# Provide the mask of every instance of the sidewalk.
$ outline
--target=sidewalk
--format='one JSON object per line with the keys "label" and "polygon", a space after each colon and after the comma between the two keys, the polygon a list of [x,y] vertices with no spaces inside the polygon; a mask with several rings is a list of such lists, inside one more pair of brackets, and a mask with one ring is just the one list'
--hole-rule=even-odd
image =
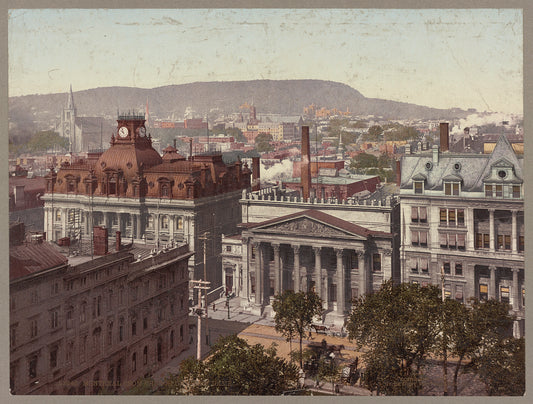
{"label": "sidewalk", "polygon": [[[218,320],[218,324],[228,321],[242,323],[242,331],[238,332],[238,336],[246,340],[251,344],[260,343],[267,346],[271,343],[276,343],[279,356],[289,359],[290,344],[293,350],[298,348],[299,340],[293,339],[289,345],[285,338],[275,331],[274,319],[269,316],[256,316],[241,307],[241,298],[235,297],[229,300],[229,318],[225,298],[214,301],[215,311],[212,303],[208,308],[208,320]],[[328,334],[309,333],[308,337],[302,341],[304,346],[311,343],[319,343],[324,339],[330,344],[344,344],[343,353],[340,360],[345,363],[362,354],[356,350],[355,344],[348,342],[346,338],[335,336],[341,334],[341,328],[328,324],[329,330]],[[196,358],[197,345],[196,340],[196,332],[191,334],[193,342],[189,345],[189,349],[183,352],[154,374],[153,378],[156,383],[162,382],[167,373],[178,374],[180,362],[190,357]],[[359,386],[339,385],[338,395],[350,395],[361,396],[372,395],[369,391]],[[305,383],[306,388],[321,394],[333,394],[331,383],[320,382],[318,389],[315,385],[315,379],[306,378]],[[196,320],[192,315],[190,324],[195,324]],[[217,341],[212,340],[212,344]]]}

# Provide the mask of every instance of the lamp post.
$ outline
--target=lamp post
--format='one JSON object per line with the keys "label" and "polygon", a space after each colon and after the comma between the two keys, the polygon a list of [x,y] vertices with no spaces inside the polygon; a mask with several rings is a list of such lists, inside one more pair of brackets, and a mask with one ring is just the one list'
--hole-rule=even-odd
{"label": "lamp post", "polygon": [[226,297],[226,302],[228,313],[228,319],[230,319],[230,298],[229,293]]}

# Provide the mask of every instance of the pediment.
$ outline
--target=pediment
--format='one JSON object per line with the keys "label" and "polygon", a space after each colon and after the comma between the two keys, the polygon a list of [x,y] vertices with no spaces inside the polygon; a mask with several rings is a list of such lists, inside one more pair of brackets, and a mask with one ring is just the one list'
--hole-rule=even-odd
{"label": "pediment", "polygon": [[327,223],[322,222],[305,216],[273,223],[267,225],[254,227],[254,230],[263,232],[296,235],[324,237],[345,237],[356,238],[360,240],[366,240],[366,237],[360,235],[343,229],[338,228]]}

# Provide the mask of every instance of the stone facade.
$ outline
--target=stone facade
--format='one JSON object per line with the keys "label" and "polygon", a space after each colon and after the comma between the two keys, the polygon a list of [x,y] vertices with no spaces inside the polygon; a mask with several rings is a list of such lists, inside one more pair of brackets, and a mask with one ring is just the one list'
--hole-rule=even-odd
{"label": "stone facade", "polygon": [[437,145],[431,152],[407,155],[402,158],[401,179],[401,222],[402,238],[401,249],[402,281],[441,285],[441,272],[444,273],[445,295],[466,303],[471,296],[481,299],[493,298],[510,303],[518,319],[514,332],[516,336],[524,333],[524,228],[523,157],[516,155],[505,136],[501,136],[491,154],[477,154],[442,152]]}
{"label": "stone facade", "polygon": [[[136,380],[150,375],[189,347],[187,262],[192,254],[185,244],[142,257],[131,249],[114,253],[95,259],[76,257],[70,264],[63,262],[33,272],[28,260],[35,248],[47,248],[49,258],[56,247],[45,244],[20,246],[24,251],[12,250],[12,254],[24,257],[26,272],[13,272],[10,281],[10,390],[12,394],[73,394],[77,395],[120,392],[131,388]],[[11,265],[11,271],[16,271],[18,265]]]}
{"label": "stone facade", "polygon": [[351,308],[351,299],[378,289],[385,280],[400,281],[397,228],[399,223],[398,206],[390,196],[362,201],[348,200],[340,201],[334,200],[324,201],[313,198],[305,199],[278,186],[253,192],[244,192],[241,201],[243,216],[242,233],[238,236],[227,237],[223,239],[222,257],[225,282],[229,292],[241,297],[241,305],[259,315],[271,312],[271,302],[274,295],[286,289],[297,291],[316,291],[323,300],[325,312],[324,321],[342,325]]}

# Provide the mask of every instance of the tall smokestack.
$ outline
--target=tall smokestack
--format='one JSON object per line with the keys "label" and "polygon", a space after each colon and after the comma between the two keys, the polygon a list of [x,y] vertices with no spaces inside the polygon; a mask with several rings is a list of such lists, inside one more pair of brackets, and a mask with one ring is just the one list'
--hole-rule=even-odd
{"label": "tall smokestack", "polygon": [[260,188],[260,157],[252,157],[252,191],[258,191]]}
{"label": "tall smokestack", "polygon": [[444,152],[449,150],[449,125],[447,122],[444,122],[440,123],[440,148],[441,152]]}
{"label": "tall smokestack", "polygon": [[301,152],[301,181],[303,192],[303,197],[306,201],[310,197],[311,181],[310,158],[310,151],[309,130],[309,126],[302,126]]}

